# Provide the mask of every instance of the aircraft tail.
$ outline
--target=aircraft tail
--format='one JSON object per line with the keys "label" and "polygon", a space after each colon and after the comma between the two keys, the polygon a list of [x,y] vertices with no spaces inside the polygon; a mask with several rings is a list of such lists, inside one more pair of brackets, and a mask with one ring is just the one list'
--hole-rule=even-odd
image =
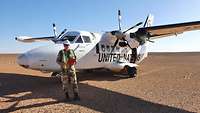
{"label": "aircraft tail", "polygon": [[152,14],[149,14],[146,19],[143,27],[149,27],[153,25],[154,17]]}

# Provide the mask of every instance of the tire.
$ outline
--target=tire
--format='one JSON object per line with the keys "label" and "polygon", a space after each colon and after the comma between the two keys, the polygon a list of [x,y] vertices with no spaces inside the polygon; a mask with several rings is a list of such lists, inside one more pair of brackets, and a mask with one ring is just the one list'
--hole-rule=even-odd
{"label": "tire", "polygon": [[137,73],[137,69],[134,67],[128,67],[127,72],[128,70],[127,74],[128,72],[129,77],[134,78],[132,77],[136,77]]}
{"label": "tire", "polygon": [[60,73],[56,72],[53,72],[51,75],[51,77],[55,77]]}

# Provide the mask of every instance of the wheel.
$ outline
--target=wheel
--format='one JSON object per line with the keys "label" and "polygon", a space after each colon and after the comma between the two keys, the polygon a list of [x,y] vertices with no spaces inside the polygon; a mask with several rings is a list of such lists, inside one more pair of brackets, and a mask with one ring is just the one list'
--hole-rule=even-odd
{"label": "wheel", "polygon": [[129,67],[127,68],[127,72],[129,76],[130,77],[136,77],[137,73],[137,69],[134,67]]}
{"label": "wheel", "polygon": [[51,75],[51,77],[55,77],[60,73],[56,72],[53,72]]}
{"label": "wheel", "polygon": [[61,78],[61,73],[57,72],[53,72],[51,75],[51,77],[52,77],[59,80],[59,83],[62,83]]}

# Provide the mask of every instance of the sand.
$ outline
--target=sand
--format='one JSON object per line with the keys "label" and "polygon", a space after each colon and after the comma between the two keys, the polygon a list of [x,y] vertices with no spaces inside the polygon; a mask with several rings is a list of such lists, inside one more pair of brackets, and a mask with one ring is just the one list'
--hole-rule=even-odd
{"label": "sand", "polygon": [[111,73],[107,72],[80,73],[78,74],[80,83],[79,84],[81,101],[64,102],[64,96],[59,79],[55,77],[50,77],[50,74],[46,74],[39,72],[22,68],[16,64],[16,55],[4,54],[0,55],[0,112],[16,112],[14,113],[23,112],[43,112],[48,113],[52,112],[55,113],[59,112],[74,113],[96,113],[100,112],[111,113],[181,113],[200,112],[200,75],[199,77],[200,69],[200,53],[152,53],[139,67],[138,77],[134,78],[121,78],[113,76]]}

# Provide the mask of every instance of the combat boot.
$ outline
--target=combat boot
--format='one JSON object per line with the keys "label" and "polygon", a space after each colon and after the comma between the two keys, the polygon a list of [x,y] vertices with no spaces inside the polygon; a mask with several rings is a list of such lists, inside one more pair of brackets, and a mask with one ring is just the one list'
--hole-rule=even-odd
{"label": "combat boot", "polygon": [[65,92],[65,98],[68,102],[70,99],[68,92]]}
{"label": "combat boot", "polygon": [[74,97],[73,100],[76,101],[80,101],[80,97],[79,97],[78,93],[74,93]]}

